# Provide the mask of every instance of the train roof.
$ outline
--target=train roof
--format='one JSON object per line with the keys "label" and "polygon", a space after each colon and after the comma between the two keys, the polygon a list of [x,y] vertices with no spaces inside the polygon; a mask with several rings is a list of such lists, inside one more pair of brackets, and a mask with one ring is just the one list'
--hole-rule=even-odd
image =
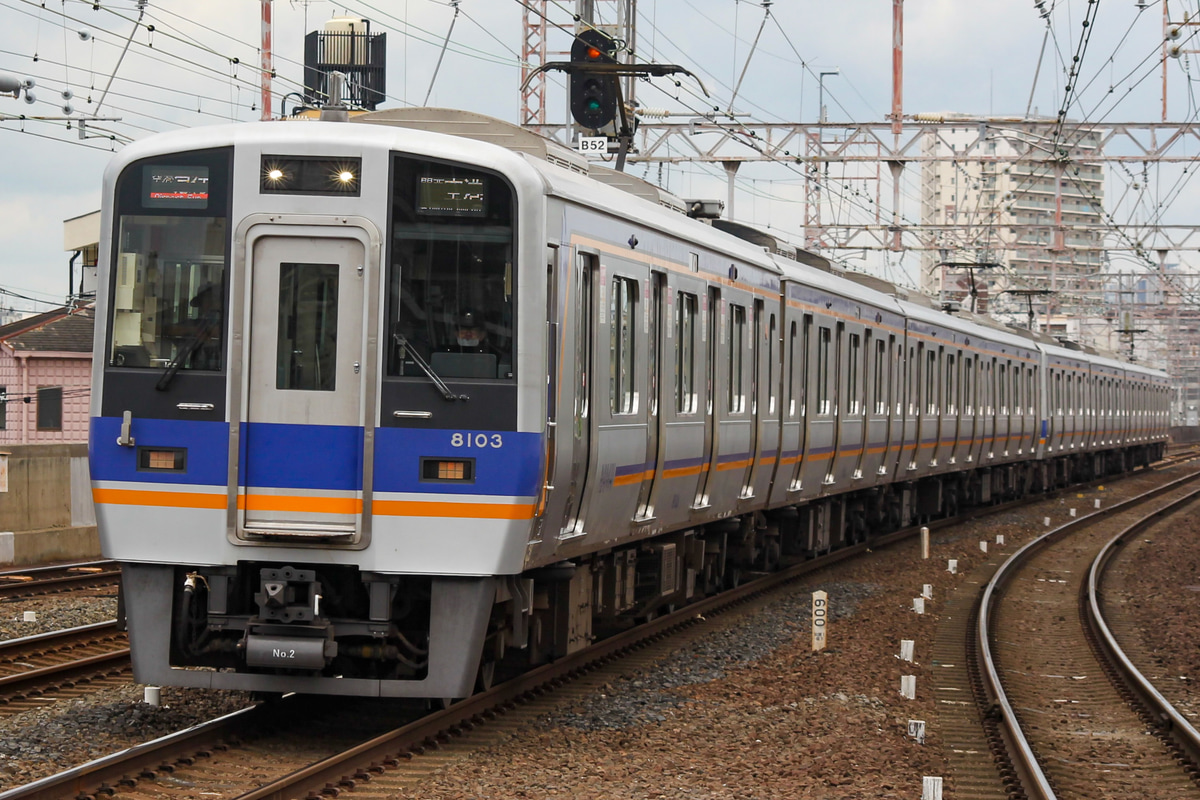
{"label": "train roof", "polygon": [[234,145],[272,144],[302,148],[320,131],[342,146],[371,145],[418,153],[423,151],[499,170],[514,178],[521,173],[542,183],[543,191],[669,234],[683,236],[710,250],[721,252],[772,273],[818,288],[824,288],[906,316],[1003,343],[1039,350],[1066,358],[1086,360],[1160,380],[1167,378],[1163,371],[1118,360],[1115,356],[1061,344],[1044,335],[1001,326],[985,317],[949,314],[933,306],[931,300],[865,274],[840,272],[831,261],[788,244],[779,238],[736,222],[713,226],[688,217],[682,200],[647,181],[594,164],[557,142],[507,122],[471,112],[436,108],[415,108],[375,112],[351,118],[352,123],[305,120],[226,124],[166,132],[130,144],[106,167],[105,181],[113,181],[120,169],[134,161],[161,154]]}

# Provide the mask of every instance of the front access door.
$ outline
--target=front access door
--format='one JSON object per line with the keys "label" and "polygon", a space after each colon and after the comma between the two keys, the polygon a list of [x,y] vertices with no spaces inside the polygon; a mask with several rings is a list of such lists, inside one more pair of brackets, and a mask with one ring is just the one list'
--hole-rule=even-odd
{"label": "front access door", "polygon": [[370,490],[369,459],[364,447],[364,397],[369,370],[364,345],[364,321],[371,317],[364,306],[366,274],[365,247],[360,240],[343,236],[264,236],[255,239],[251,250],[246,358],[242,371],[246,401],[240,458],[241,522],[244,532],[251,535],[353,539],[361,532],[364,495]]}

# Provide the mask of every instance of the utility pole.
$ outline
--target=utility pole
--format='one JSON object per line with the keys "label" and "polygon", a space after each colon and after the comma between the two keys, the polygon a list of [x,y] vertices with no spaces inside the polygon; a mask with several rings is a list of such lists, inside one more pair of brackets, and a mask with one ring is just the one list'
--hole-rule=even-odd
{"label": "utility pole", "polygon": [[261,0],[261,9],[262,13],[261,30],[262,39],[261,52],[261,121],[269,121],[272,117],[271,80],[273,76],[272,33],[272,6],[273,0]]}

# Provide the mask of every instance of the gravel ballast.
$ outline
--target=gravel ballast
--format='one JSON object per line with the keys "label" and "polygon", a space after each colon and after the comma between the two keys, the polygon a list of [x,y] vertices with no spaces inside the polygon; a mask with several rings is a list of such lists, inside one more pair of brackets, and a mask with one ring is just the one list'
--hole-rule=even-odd
{"label": "gravel ballast", "polygon": [[[439,800],[474,798],[796,798],[803,800],[921,797],[922,776],[947,776],[946,799],[955,797],[939,735],[929,655],[944,602],[952,591],[977,591],[967,578],[974,565],[1014,549],[1045,530],[1040,520],[1067,521],[1069,508],[1090,509],[1096,497],[1107,504],[1160,478],[1146,475],[1104,490],[1090,489],[1015,512],[1005,512],[934,535],[931,559],[921,560],[916,538],[814,574],[786,595],[636,672],[508,737],[504,743],[449,762],[406,797]],[[0,788],[6,788],[244,706],[246,694],[163,689],[163,707],[145,706],[141,686],[124,686],[0,720]],[[110,596],[86,600],[48,598],[0,607],[0,633],[6,638],[40,632],[19,621],[24,610],[37,610],[39,620],[70,619],[49,629],[113,618],[116,603]],[[1180,663],[1181,670],[1195,664],[1195,631],[1200,620],[1200,593],[1190,592],[1171,612],[1177,619],[1158,647],[1192,649],[1193,660]],[[811,592],[823,588],[830,596],[829,647],[820,655],[810,652]],[[1176,556],[1166,546],[1141,551],[1143,574],[1173,574]],[[928,732],[923,746],[907,735],[909,719],[926,720]],[[905,700],[899,692],[901,675],[917,676],[917,699]],[[924,584],[933,584],[933,596],[920,616],[911,609]],[[899,660],[900,639],[916,640],[915,664]],[[957,575],[947,572],[947,559],[958,559]],[[1003,549],[994,544],[997,533],[1007,537]],[[991,553],[982,554],[979,541],[989,541]]]}

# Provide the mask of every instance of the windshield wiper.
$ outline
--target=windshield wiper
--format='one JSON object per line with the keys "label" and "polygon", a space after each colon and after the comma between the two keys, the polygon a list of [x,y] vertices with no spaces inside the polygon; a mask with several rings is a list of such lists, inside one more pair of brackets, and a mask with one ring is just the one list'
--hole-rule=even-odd
{"label": "windshield wiper", "polygon": [[215,323],[209,322],[192,334],[168,364],[154,387],[159,391],[166,391],[169,387],[184,362],[200,347],[210,339],[216,327]]}
{"label": "windshield wiper", "polygon": [[401,347],[400,358],[402,362],[406,357],[410,358],[433,383],[447,401],[453,401],[458,400],[465,401],[469,400],[469,395],[456,395],[445,382],[432,368],[415,349],[410,347],[407,339],[403,334],[393,333],[394,341]]}

